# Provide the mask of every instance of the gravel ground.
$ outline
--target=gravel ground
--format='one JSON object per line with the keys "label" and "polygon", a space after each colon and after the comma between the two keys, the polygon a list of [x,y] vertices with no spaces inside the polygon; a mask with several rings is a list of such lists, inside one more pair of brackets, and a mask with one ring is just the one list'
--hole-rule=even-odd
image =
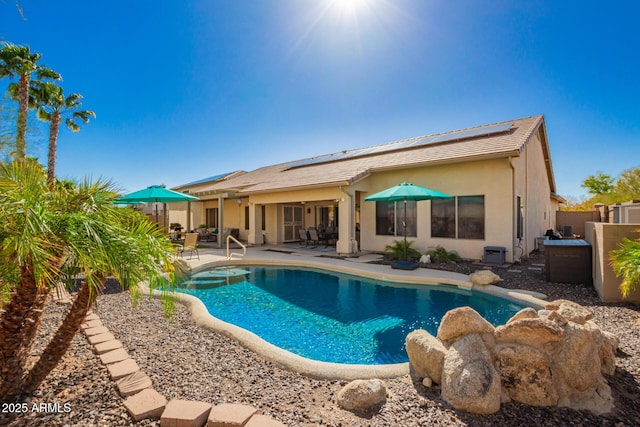
{"label": "gravel ground", "polygon": [[[595,322],[620,338],[615,376],[607,377],[617,406],[614,412],[606,416],[597,416],[585,411],[577,411],[565,408],[541,408],[512,403],[504,404],[498,413],[488,416],[474,415],[455,410],[440,398],[438,388],[426,389],[415,379],[409,376],[386,381],[388,393],[387,403],[377,413],[356,415],[337,407],[334,396],[347,382],[315,380],[279,368],[245,349],[234,341],[217,333],[201,329],[192,322],[185,308],[180,305],[171,323],[165,321],[159,301],[143,301],[133,310],[128,294],[116,292],[100,296],[96,311],[104,323],[123,344],[145,373],[150,376],[156,389],[168,399],[176,398],[207,401],[213,404],[232,402],[254,405],[261,412],[291,426],[325,425],[330,426],[533,426],[640,426],[640,307],[626,304],[602,304],[593,289],[578,285],[547,283],[539,266],[543,259],[534,257],[524,264],[508,267],[492,267],[504,279],[502,287],[527,289],[547,294],[550,300],[561,298],[573,300],[593,310]],[[82,334],[78,334],[64,360],[33,396],[22,400],[32,408],[33,403],[57,403],[63,408],[59,411],[37,412],[30,410],[14,419],[0,413],[0,425],[21,426],[106,426],[127,425],[144,426],[159,425],[158,421],[133,422],[127,414],[114,385]],[[64,305],[48,304],[45,321],[49,331],[64,314]],[[469,274],[482,267],[475,264],[461,263],[456,265],[430,266]]]}

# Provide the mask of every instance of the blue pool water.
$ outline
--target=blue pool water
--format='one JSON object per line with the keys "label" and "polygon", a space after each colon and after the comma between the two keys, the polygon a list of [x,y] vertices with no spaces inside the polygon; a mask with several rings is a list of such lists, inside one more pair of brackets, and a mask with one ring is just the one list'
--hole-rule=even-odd
{"label": "blue pool water", "polygon": [[389,364],[409,361],[404,347],[406,334],[416,329],[425,329],[435,336],[441,319],[446,312],[459,306],[471,306],[495,326],[502,324],[525,306],[481,292],[462,290],[452,286],[440,285],[397,285],[355,276],[322,272],[309,269],[274,267],[219,267],[193,274],[180,290],[201,299],[211,314],[224,321],[249,330],[272,344],[304,357],[321,361],[350,364]]}

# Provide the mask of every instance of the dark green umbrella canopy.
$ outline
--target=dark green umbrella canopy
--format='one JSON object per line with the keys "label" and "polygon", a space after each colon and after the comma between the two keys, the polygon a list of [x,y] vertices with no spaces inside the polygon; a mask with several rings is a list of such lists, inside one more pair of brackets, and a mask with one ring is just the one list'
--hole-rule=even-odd
{"label": "dark green umbrella canopy", "polygon": [[[404,240],[404,261],[407,262],[407,249],[406,226],[406,201],[412,201],[431,200],[448,199],[453,197],[453,196],[409,183],[404,182],[395,186],[369,196],[364,198],[365,201],[383,201],[387,202],[404,201],[404,218],[403,222]],[[414,268],[412,265],[408,268]],[[400,268],[407,268],[405,267],[397,267]]]}
{"label": "dark green umbrella canopy", "polygon": [[170,203],[171,202],[183,202],[199,200],[199,198],[193,196],[167,189],[165,187],[158,185],[153,185],[141,190],[130,193],[115,200],[114,203],[119,204],[151,203],[158,202]]}

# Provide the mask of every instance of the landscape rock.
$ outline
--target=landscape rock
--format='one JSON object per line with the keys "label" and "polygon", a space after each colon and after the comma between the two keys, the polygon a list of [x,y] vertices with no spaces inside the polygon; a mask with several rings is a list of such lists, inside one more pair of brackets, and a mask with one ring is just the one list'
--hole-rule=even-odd
{"label": "landscape rock", "polygon": [[503,385],[511,399],[522,403],[534,406],[557,406],[559,396],[555,387],[551,369],[545,353],[530,346],[518,344],[503,344],[496,347],[496,356]]}
{"label": "landscape rock", "polygon": [[551,321],[557,324],[558,326],[563,327],[568,323],[568,320],[557,311],[542,310],[540,314],[540,318],[546,319]]}
{"label": "landscape rock", "polygon": [[591,332],[587,328],[571,322],[565,329],[566,336],[561,345],[557,360],[559,370],[564,376],[564,381],[571,391],[575,391],[582,392],[586,390],[595,388],[600,377],[601,371],[600,357],[599,350],[596,346]]}
{"label": "landscape rock", "polygon": [[420,329],[410,332],[406,338],[406,349],[410,362],[416,373],[420,378],[428,377],[439,384],[441,380],[442,367],[447,350],[443,344],[435,337],[425,330]]}
{"label": "landscape rock", "polygon": [[485,333],[492,334],[495,330],[494,326],[486,320],[477,312],[470,307],[460,307],[449,311],[443,317],[438,329],[437,338],[445,342],[452,342],[459,338],[467,335],[479,333],[481,334]]}
{"label": "landscape rock", "polygon": [[610,388],[602,375],[613,375],[616,365],[615,353],[619,342],[615,335],[603,331],[593,322],[589,320],[590,310],[566,300],[557,300],[540,310],[526,308],[517,313],[504,325],[494,328],[476,312],[468,307],[457,308],[446,313],[441,322],[437,339],[425,331],[415,331],[407,336],[407,351],[416,374],[425,378],[429,386],[432,379],[437,382],[439,359],[446,348],[440,378],[442,398],[457,409],[487,415],[497,411],[502,403],[513,400],[531,406],[566,406],[577,409],[588,409],[597,414],[609,413],[614,407]]}
{"label": "landscape rock", "polygon": [[534,308],[528,307],[521,310],[509,319],[506,323],[507,324],[514,322],[521,319],[534,318],[539,318],[538,313]]}
{"label": "landscape rock", "polygon": [[549,342],[559,341],[564,336],[564,330],[554,322],[548,319],[542,318],[530,318],[517,320],[506,325],[500,326],[495,330],[495,337],[498,342],[512,342],[531,345],[542,345]]}
{"label": "landscape rock", "polygon": [[337,397],[337,404],[344,409],[352,411],[364,411],[378,407],[385,403],[386,399],[386,388],[384,382],[378,379],[373,379],[369,380],[356,380],[349,383],[338,392]]}
{"label": "landscape rock", "polygon": [[565,318],[575,323],[582,325],[587,321],[593,319],[593,312],[590,310],[582,306],[570,301],[563,301],[559,306],[557,312]]}
{"label": "landscape rock", "polygon": [[605,375],[613,375],[615,372],[615,364],[616,366],[615,354],[619,344],[618,339],[615,335],[606,331],[602,331],[596,324],[591,321],[588,321],[582,326],[590,332],[595,344],[596,348],[598,348],[601,367],[601,373]]}
{"label": "landscape rock", "polygon": [[500,375],[493,366],[491,356],[482,339],[478,334],[471,334],[460,339],[451,346],[445,356],[442,378],[442,398],[457,409],[480,414],[489,414],[497,412],[500,408],[501,398],[501,390]]}
{"label": "landscape rock", "polygon": [[479,270],[469,275],[469,279],[473,285],[478,285],[483,286],[495,284],[501,281],[501,277],[489,270]]}

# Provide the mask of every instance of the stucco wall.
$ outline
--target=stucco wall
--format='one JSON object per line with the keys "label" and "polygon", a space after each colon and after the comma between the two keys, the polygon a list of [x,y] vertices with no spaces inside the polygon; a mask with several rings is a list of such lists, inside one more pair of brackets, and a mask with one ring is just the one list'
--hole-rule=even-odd
{"label": "stucco wall", "polygon": [[593,211],[556,211],[556,223],[558,228],[561,226],[571,226],[573,233],[581,237],[585,235],[585,222],[599,222],[600,214],[595,210]]}
{"label": "stucco wall", "polygon": [[[485,246],[503,246],[507,248],[507,259],[512,260],[511,230],[512,215],[511,186],[511,167],[507,159],[490,160],[415,168],[398,171],[376,172],[352,188],[362,192],[363,197],[385,189],[404,181],[446,193],[455,196],[464,196],[483,195],[485,199],[485,240],[467,239],[439,238],[431,238],[431,201],[422,201],[417,203],[417,237],[407,239],[415,242],[413,246],[422,252],[439,245],[450,251],[455,249],[463,258],[474,259],[482,259]],[[376,203],[361,201],[360,206],[361,231],[360,236],[362,250],[383,251],[385,246],[396,240],[402,239],[402,231],[398,230],[398,236],[376,236]]]}
{"label": "stucco wall", "polygon": [[610,264],[609,257],[609,252],[618,248],[624,237],[631,239],[636,239],[640,237],[640,224],[614,224],[594,222],[587,222],[585,225],[585,240],[592,244],[593,285],[602,301],[607,302],[619,302],[624,301],[640,303],[640,288],[638,288],[625,299],[623,299],[619,289],[622,280],[616,276]]}
{"label": "stucco wall", "polygon": [[524,200],[524,233],[521,243],[516,237],[516,223],[513,224],[513,244],[519,254],[525,257],[535,249],[535,238],[544,235],[547,229],[556,229],[556,223],[555,213],[559,204],[550,200],[551,189],[546,169],[546,164],[539,135],[536,131],[530,138],[519,157],[512,157],[512,162],[514,169],[514,183],[513,206],[515,218],[517,196],[522,196]]}

